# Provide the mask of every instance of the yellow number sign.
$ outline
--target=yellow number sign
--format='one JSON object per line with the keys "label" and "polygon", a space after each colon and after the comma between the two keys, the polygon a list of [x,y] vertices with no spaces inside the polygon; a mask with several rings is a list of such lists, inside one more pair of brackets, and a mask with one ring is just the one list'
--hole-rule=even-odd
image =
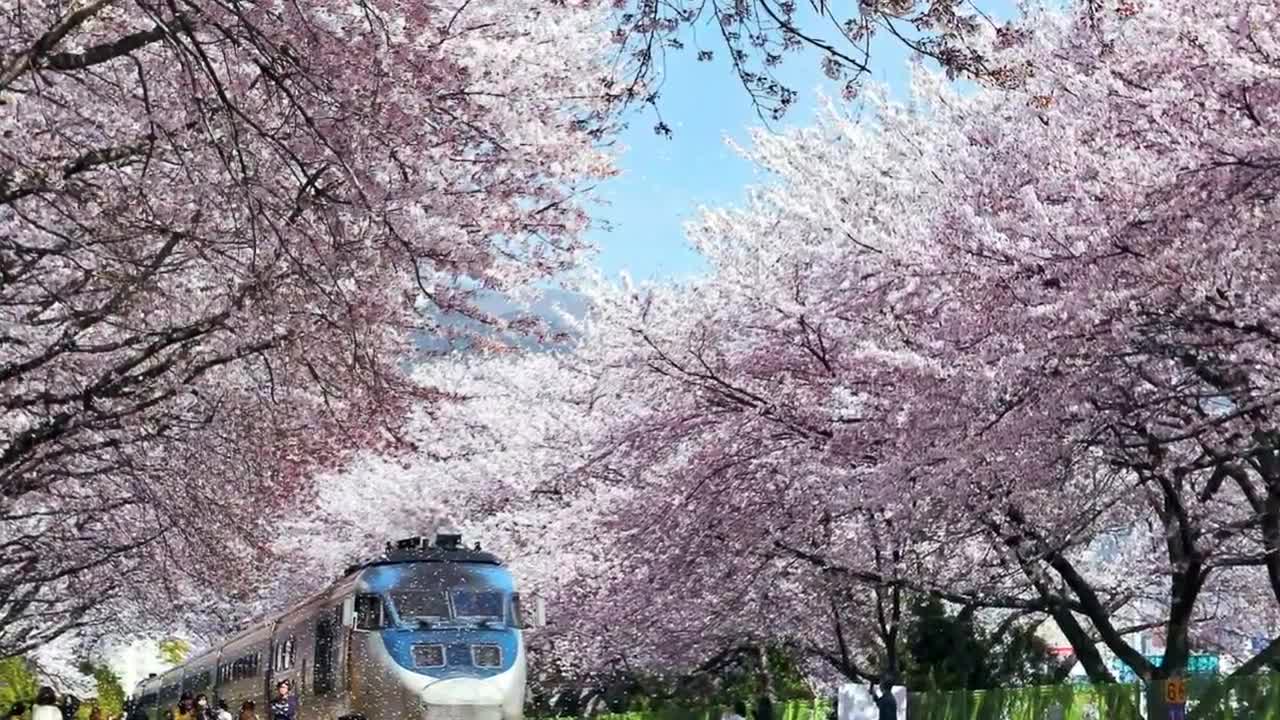
{"label": "yellow number sign", "polygon": [[1185,704],[1187,697],[1186,689],[1184,679],[1180,677],[1171,677],[1166,683],[1166,701],[1170,704]]}

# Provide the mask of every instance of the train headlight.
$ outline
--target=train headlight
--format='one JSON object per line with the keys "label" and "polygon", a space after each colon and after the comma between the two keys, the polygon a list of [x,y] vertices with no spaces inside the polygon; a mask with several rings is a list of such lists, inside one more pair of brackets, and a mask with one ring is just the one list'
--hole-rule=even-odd
{"label": "train headlight", "polygon": [[502,666],[502,656],[501,649],[498,645],[486,644],[471,645],[472,664],[477,667],[488,668],[497,668]]}
{"label": "train headlight", "polygon": [[412,654],[415,666],[419,667],[430,668],[444,667],[445,663],[445,654],[443,645],[435,644],[417,644],[412,646]]}

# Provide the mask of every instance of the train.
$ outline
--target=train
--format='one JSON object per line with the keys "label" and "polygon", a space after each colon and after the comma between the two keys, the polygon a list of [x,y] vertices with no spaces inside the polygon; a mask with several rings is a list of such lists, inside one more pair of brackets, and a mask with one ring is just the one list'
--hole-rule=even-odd
{"label": "train", "polygon": [[298,700],[297,720],[522,720],[527,677],[524,632],[543,626],[545,610],[541,597],[522,599],[510,572],[497,557],[478,548],[465,548],[459,533],[441,532],[432,538],[414,537],[388,543],[382,556],[347,568],[343,576],[319,593],[277,615],[248,626],[174,668],[139,682],[130,703],[149,720],[163,720],[184,693],[225,701],[234,715],[246,700],[255,702],[259,718],[270,720],[268,708],[280,681],[287,681]]}

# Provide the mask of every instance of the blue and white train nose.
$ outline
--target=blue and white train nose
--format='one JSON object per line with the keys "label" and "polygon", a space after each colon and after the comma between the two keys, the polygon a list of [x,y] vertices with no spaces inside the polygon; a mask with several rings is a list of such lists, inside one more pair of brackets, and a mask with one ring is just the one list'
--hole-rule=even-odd
{"label": "blue and white train nose", "polygon": [[510,658],[491,674],[479,677],[454,671],[429,680],[419,691],[420,705],[423,712],[423,720],[522,720],[526,677],[522,643],[518,643],[511,649],[516,654],[516,658]]}
{"label": "blue and white train nose", "polygon": [[391,672],[388,678],[399,688],[391,693],[403,696],[408,706],[402,714],[403,720],[522,720],[526,675],[523,643],[518,631],[510,629],[488,631],[420,632],[385,632],[381,642],[384,664]]}
{"label": "blue and white train nose", "polygon": [[419,693],[419,704],[422,720],[514,720],[504,712],[504,698],[498,688],[490,679],[454,678],[438,680],[426,686]]}
{"label": "blue and white train nose", "polygon": [[428,683],[420,692],[421,702],[424,708],[441,707],[502,707],[505,697],[498,677],[486,678],[455,677],[438,679]]}

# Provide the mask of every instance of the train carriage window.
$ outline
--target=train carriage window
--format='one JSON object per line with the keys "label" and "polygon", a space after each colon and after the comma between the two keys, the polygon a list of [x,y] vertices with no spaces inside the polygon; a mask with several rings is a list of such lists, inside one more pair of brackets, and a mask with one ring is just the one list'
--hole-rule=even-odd
{"label": "train carriage window", "polygon": [[294,666],[296,659],[295,637],[291,635],[284,641],[278,644],[273,659],[273,668],[278,671],[282,671],[290,669]]}
{"label": "train carriage window", "polygon": [[317,622],[315,629],[314,647],[313,690],[318,695],[326,695],[332,693],[335,688],[334,663],[334,631],[335,623],[332,618],[322,617]]}
{"label": "train carriage window", "polygon": [[518,628],[525,628],[524,611],[520,593],[512,593],[510,600],[511,620],[511,626]]}
{"label": "train carriage window", "polygon": [[383,604],[380,596],[364,594],[355,596],[355,623],[356,629],[365,630],[377,630],[383,628]]}

